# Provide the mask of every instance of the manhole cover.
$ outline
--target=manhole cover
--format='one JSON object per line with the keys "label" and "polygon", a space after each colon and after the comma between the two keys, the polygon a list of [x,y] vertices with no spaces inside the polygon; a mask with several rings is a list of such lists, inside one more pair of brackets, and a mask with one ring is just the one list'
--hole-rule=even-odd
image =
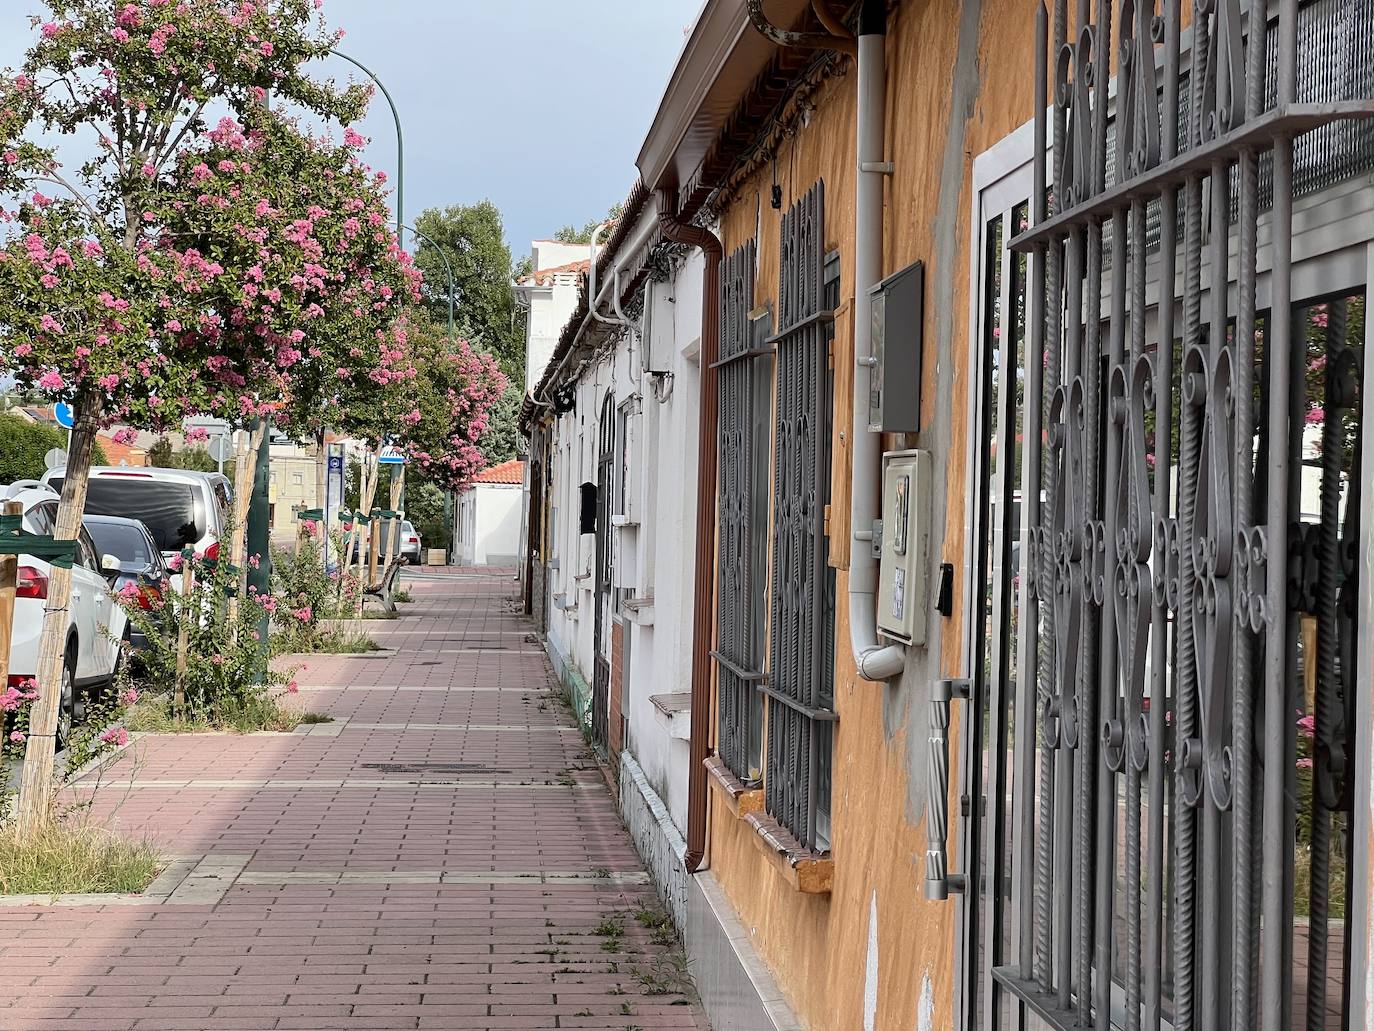
{"label": "manhole cover", "polygon": [[509,774],[511,770],[495,769],[477,763],[447,762],[395,762],[393,763],[363,763],[362,768],[389,774],[421,774],[425,773],[446,774],[480,773],[501,774]]}

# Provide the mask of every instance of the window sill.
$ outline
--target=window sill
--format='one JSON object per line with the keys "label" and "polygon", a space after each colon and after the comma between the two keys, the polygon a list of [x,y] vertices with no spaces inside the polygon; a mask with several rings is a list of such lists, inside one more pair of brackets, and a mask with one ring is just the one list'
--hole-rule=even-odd
{"label": "window sill", "polygon": [[834,861],[829,853],[820,854],[805,848],[776,819],[763,811],[748,814],[744,819],[754,830],[753,840],[775,869],[797,892],[805,894],[831,894],[834,880]]}
{"label": "window sill", "polygon": [[721,794],[728,808],[736,818],[744,819],[751,814],[763,812],[764,794],[762,789],[748,787],[733,774],[717,754],[707,758],[704,763],[708,776],[708,783]]}

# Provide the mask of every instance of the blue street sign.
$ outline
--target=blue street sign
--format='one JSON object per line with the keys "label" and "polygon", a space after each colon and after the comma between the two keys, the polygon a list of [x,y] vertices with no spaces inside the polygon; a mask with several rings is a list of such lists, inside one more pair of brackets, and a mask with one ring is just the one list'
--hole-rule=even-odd
{"label": "blue street sign", "polygon": [[379,456],[378,460],[380,464],[406,464],[406,458],[404,453],[395,447],[388,446],[383,448]]}
{"label": "blue street sign", "polygon": [[342,470],[344,465],[344,461],[342,456],[335,455],[328,458],[328,469],[332,472],[336,472]]}
{"label": "blue street sign", "polygon": [[54,418],[61,428],[73,429],[74,425],[74,412],[69,404],[59,402],[54,404],[53,411]]}

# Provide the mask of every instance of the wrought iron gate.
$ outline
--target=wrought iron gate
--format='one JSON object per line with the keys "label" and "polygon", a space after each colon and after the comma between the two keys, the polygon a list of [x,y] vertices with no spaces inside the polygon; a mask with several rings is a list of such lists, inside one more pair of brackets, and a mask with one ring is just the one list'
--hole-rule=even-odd
{"label": "wrought iron gate", "polygon": [[[1185,49],[1180,2],[1079,5],[1073,41],[1065,2],[1037,13],[1036,123],[1026,192],[984,209],[977,385],[977,531],[971,596],[968,779],[974,810],[963,853],[981,868],[967,880],[966,1027],[1233,1029],[1350,1026],[1351,943],[1336,915],[1350,871],[1369,860],[1350,823],[1356,770],[1369,779],[1368,742],[1355,742],[1357,568],[1355,541],[1371,522],[1361,509],[1365,284],[1374,258],[1372,204],[1364,187],[1361,230],[1297,228],[1302,249],[1295,259],[1295,197],[1319,213],[1323,195],[1374,163],[1374,2],[1286,1],[1242,13],[1239,0],[1197,0]],[[1101,64],[1118,54],[1115,91]]]}
{"label": "wrought iron gate", "polygon": [[598,425],[599,440],[598,444],[595,543],[595,576],[593,641],[594,661],[591,725],[593,743],[603,750],[607,747],[608,739],[610,668],[609,612],[612,596],[612,565],[611,524],[613,489],[613,463],[616,434],[614,396],[609,390],[601,407]]}

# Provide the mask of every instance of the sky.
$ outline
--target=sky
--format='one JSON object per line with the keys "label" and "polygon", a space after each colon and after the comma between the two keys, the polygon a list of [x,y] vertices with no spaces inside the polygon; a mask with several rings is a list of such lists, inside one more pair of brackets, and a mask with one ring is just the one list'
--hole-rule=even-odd
{"label": "sky", "polygon": [[[405,213],[408,224],[425,208],[491,199],[504,215],[507,240],[516,259],[528,253],[530,240],[547,237],[563,224],[583,225],[625,197],[637,176],[634,161],[702,0],[326,0],[324,11],[331,25],[347,31],[339,48],[369,67],[391,91],[400,112],[406,142]],[[0,16],[0,66],[16,66],[31,38],[25,14],[42,12],[41,0],[3,0]],[[396,160],[395,128],[381,93],[359,130],[371,138],[368,162],[394,176]],[[360,74],[340,59],[319,70],[342,79]]]}

